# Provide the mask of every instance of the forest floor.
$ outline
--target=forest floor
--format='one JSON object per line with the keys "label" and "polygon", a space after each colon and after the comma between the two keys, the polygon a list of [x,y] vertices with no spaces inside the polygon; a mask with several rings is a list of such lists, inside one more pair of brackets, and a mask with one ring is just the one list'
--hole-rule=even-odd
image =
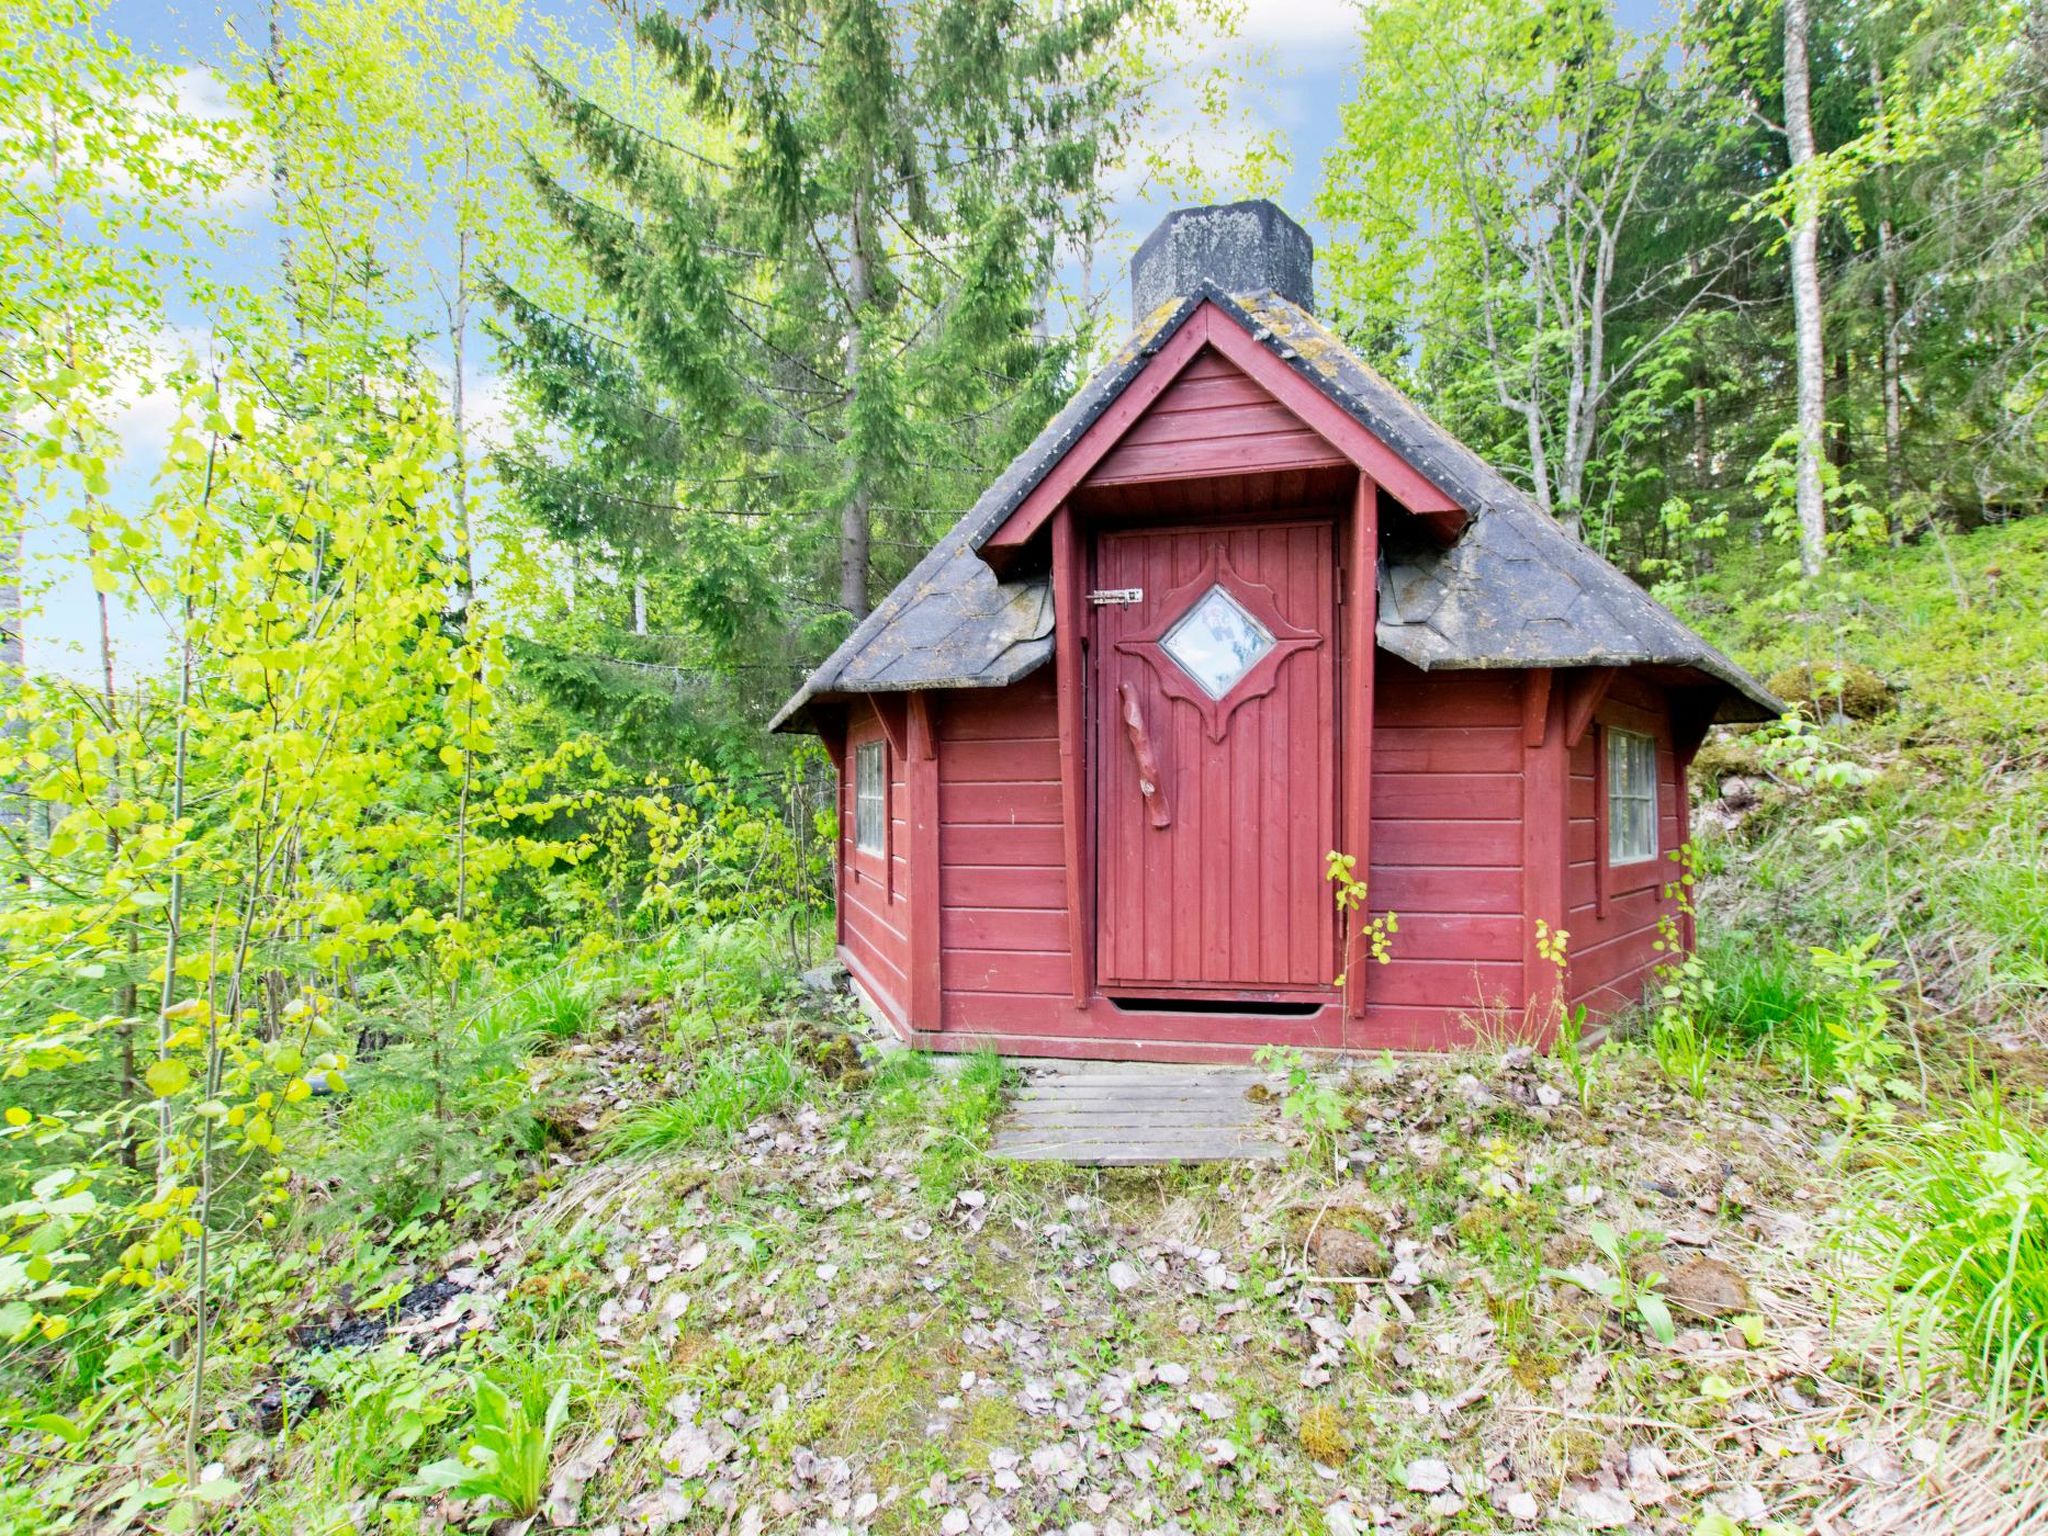
{"label": "forest floor", "polygon": [[[981,1152],[1002,1097],[993,1059],[947,1068],[898,1052],[854,1066],[841,1040],[865,1026],[842,1008],[830,1026],[795,1025],[807,1054],[845,1069],[715,1148],[599,1157],[589,1135],[662,1073],[658,1009],[627,1005],[554,1067],[568,1137],[538,1199],[439,1269],[394,1277],[422,1291],[380,1346],[332,1295],[278,1299],[324,1317],[310,1353],[277,1361],[268,1394],[306,1404],[314,1380],[328,1401],[300,1423],[232,1433],[223,1466],[248,1492],[244,1528],[305,1531],[361,1519],[398,1417],[388,1379],[412,1380],[452,1345],[571,1391],[541,1522],[594,1531],[883,1532],[1577,1531],[2020,1531],[2048,1518],[2042,1440],[1997,1442],[1953,1383],[1920,1375],[1857,1240],[1858,1172],[1813,1096],[1772,1063],[1726,1063],[1702,1099],[1673,1085],[1646,1051],[1624,1044],[1587,1056],[1578,1074],[1519,1048],[1360,1064],[1303,1090],[1341,1108],[1343,1129],[1316,1133],[1288,1116],[1289,1163],[1123,1172],[993,1163]],[[489,1524],[489,1508],[430,1496],[384,1507],[392,1525]],[[1668,1342],[1650,1324],[1657,1297],[1673,1317]]]}

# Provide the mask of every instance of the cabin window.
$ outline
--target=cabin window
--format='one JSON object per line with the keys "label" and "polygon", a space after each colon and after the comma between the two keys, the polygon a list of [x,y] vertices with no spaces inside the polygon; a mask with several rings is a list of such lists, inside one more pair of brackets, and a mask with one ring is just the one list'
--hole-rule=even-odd
{"label": "cabin window", "polygon": [[876,740],[858,745],[855,751],[855,847],[862,852],[879,854],[884,851],[887,810],[887,792],[883,742]]}
{"label": "cabin window", "polygon": [[1654,858],[1657,850],[1656,744],[1651,737],[1633,732],[1611,729],[1606,732],[1606,770],[1609,862],[1616,865]]}
{"label": "cabin window", "polygon": [[1160,646],[1212,699],[1221,700],[1276,644],[1270,632],[1219,585],[1214,585],[1177,621],[1160,642]]}

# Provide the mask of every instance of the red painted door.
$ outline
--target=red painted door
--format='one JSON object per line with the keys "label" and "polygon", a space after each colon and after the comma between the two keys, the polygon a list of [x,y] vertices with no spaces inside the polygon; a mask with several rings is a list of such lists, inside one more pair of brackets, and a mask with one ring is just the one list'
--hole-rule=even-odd
{"label": "red painted door", "polygon": [[1305,521],[1249,527],[1105,532],[1096,542],[1092,587],[1141,594],[1136,600],[1093,608],[1091,722],[1097,843],[1097,985],[1106,994],[1253,1000],[1303,1000],[1330,996],[1337,963],[1333,904],[1324,882],[1325,855],[1336,846],[1336,751],[1334,526]]}

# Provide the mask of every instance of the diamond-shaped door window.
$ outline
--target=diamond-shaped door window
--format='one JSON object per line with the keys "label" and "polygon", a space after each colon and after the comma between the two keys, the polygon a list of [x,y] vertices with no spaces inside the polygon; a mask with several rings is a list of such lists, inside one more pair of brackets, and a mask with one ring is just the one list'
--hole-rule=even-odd
{"label": "diamond-shaped door window", "polygon": [[1221,700],[1276,645],[1271,633],[1220,585],[1211,586],[1169,630],[1159,645],[1212,699]]}

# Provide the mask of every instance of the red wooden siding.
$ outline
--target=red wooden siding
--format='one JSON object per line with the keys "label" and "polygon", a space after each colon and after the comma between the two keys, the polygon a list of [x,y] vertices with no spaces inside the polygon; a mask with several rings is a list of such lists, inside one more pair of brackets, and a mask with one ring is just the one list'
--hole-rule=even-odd
{"label": "red wooden siding", "polygon": [[1349,466],[1343,454],[1286,408],[1271,393],[1213,350],[1203,349],[1093,469],[1083,483],[1088,486],[1121,485],[1263,471],[1294,471]]}
{"label": "red wooden siding", "polygon": [[1377,661],[1369,907],[1399,914],[1388,965],[1368,964],[1363,1046],[1452,1046],[1472,1038],[1468,1021],[1481,1014],[1518,1019],[1523,1002],[1523,770],[1521,675],[1509,672],[1441,672],[1425,674],[1381,651]]}
{"label": "red wooden siding", "polygon": [[[1680,784],[1671,742],[1666,696],[1655,684],[1625,673],[1616,676],[1585,734],[1571,752],[1568,787],[1566,927],[1570,935],[1569,998],[1596,1016],[1607,1016],[1638,1001],[1667,955],[1656,948],[1659,918],[1677,915],[1677,901],[1666,894],[1678,871],[1669,854],[1680,845]],[[1604,728],[1614,726],[1652,736],[1657,742],[1658,858],[1618,870],[1605,869],[1606,818],[1599,802],[1599,754],[1605,751]]]}
{"label": "red wooden siding", "polygon": [[[861,700],[850,707],[839,784],[841,939],[847,964],[885,1013],[902,1021],[910,996],[911,919],[910,837],[907,766],[890,742],[872,705]],[[855,751],[861,744],[881,739],[889,782],[889,814],[886,857],[858,851],[854,844]]]}
{"label": "red wooden siding", "polygon": [[1047,669],[1010,688],[950,694],[939,721],[941,1027],[988,1029],[1018,1011],[1030,1012],[1055,996],[1072,1006],[1057,724],[1052,670]]}

